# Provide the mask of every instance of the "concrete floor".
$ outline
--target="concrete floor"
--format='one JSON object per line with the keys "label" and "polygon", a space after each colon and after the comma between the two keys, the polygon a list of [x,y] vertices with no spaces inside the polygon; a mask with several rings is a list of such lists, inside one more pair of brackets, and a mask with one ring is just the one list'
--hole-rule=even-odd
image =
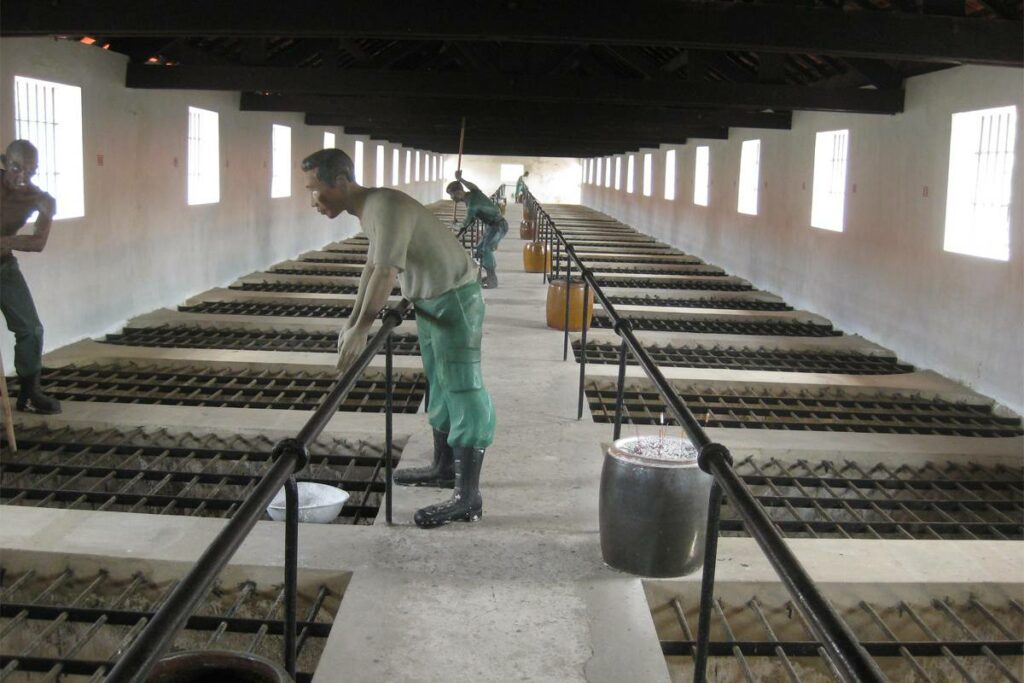
{"label": "concrete floor", "polygon": [[[498,410],[498,431],[483,468],[484,518],[479,522],[423,531],[411,524],[414,509],[447,497],[447,491],[396,488],[392,527],[381,516],[372,527],[302,525],[299,564],[305,569],[344,575],[349,584],[316,676],[316,683],[378,681],[669,681],[669,674],[657,640],[642,580],[608,569],[601,561],[596,511],[603,445],[611,438],[611,426],[576,420],[577,363],[562,360],[562,335],[545,327],[546,289],[539,274],[522,273],[519,206],[508,206],[512,229],[498,251],[500,289],[488,291],[483,356],[485,382]],[[3,507],[0,551],[54,559],[110,557],[187,567],[224,523],[217,519]],[[790,542],[812,576],[824,583],[1024,583],[1024,552],[1020,543],[987,541],[852,541],[796,539]],[[792,459],[837,454],[870,462],[965,457],[1019,464],[1023,440],[729,430],[708,430],[740,455],[754,454]],[[140,425],[292,435],[308,415],[295,412],[102,404],[65,404],[65,414],[48,423]],[[123,348],[85,342],[49,356],[47,364],[120,357],[283,367],[332,367],[331,355]],[[719,546],[719,585],[775,581],[774,573],[751,539],[723,538]],[[260,521],[237,555],[233,564],[265,571],[282,566],[283,527]],[[395,416],[396,435],[407,442],[401,467],[416,466],[429,457],[430,431],[423,413]],[[382,415],[339,414],[327,428],[331,434],[380,435]],[[922,373],[890,381],[914,391],[952,394],[961,389],[941,378]],[[209,316],[237,324],[279,324],[291,328],[323,329],[338,323],[278,318],[252,321],[243,316]],[[650,584],[660,591],[700,581],[698,575]],[[777,382],[776,373],[747,373],[729,380]],[[168,310],[146,318],[153,325],[186,315]],[[814,341],[825,346],[856,344],[849,337]],[[812,385],[834,377],[800,377]],[[415,366],[416,359],[397,358],[404,365]],[[21,418],[27,426],[40,418]]]}

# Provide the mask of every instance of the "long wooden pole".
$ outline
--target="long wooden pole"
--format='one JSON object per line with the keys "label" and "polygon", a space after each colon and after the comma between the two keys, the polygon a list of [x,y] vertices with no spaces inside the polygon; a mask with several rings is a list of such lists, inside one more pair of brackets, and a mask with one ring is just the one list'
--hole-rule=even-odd
{"label": "long wooden pole", "polygon": [[5,376],[3,370],[2,356],[0,356],[0,403],[2,403],[2,410],[5,432],[8,440],[9,448],[12,453],[17,452],[17,447],[14,430],[13,417],[8,389]]}
{"label": "long wooden pole", "polygon": [[[461,122],[459,144],[457,171],[461,171],[461,164],[462,160],[466,121],[465,117],[461,117]],[[453,222],[457,220],[457,202],[453,202]]]}

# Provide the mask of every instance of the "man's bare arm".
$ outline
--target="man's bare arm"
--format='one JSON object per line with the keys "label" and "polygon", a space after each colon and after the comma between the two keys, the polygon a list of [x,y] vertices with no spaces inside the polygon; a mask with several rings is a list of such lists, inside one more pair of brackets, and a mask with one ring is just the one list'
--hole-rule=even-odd
{"label": "man's bare arm", "polygon": [[0,249],[7,250],[14,250],[28,252],[42,252],[46,245],[55,212],[55,201],[50,195],[42,193],[37,204],[38,215],[33,226],[33,232],[29,235],[16,235],[5,237],[0,237]]}
{"label": "man's bare arm", "polygon": [[367,283],[362,307],[352,327],[364,330],[368,332],[381,309],[386,305],[399,270],[394,267],[382,267],[374,267]]}
{"label": "man's bare arm", "polygon": [[342,334],[337,365],[338,369],[343,372],[349,369],[366,347],[367,336],[378,313],[387,303],[398,269],[393,267],[375,267],[370,276],[365,289],[365,296],[358,317],[352,317],[353,324]]}
{"label": "man's bare arm", "polygon": [[361,274],[356,297],[351,313],[342,330],[343,331],[353,327],[355,323],[359,318],[366,295],[368,283],[375,269],[374,264],[366,263]]}

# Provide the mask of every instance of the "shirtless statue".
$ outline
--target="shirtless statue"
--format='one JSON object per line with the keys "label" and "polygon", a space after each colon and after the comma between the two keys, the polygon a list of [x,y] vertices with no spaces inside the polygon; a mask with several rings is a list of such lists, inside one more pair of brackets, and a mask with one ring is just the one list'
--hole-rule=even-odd
{"label": "shirtless statue", "polygon": [[[56,414],[62,412],[58,400],[44,394],[39,382],[42,365],[43,329],[27,284],[19,268],[14,251],[42,252],[46,245],[56,207],[54,198],[34,185],[32,181],[38,166],[38,153],[34,145],[26,140],[14,140],[0,158],[3,168],[0,172],[0,308],[8,327],[15,336],[15,354],[14,363],[20,386],[17,402],[17,410],[42,414]],[[33,214],[37,214],[32,234],[18,235],[18,231],[25,226]]]}
{"label": "shirtless statue", "polygon": [[332,220],[345,211],[357,217],[370,243],[353,310],[340,335],[338,369],[346,371],[364,350],[372,324],[387,301],[397,275],[403,296],[414,303],[421,358],[430,388],[429,421],[433,429],[433,461],[430,467],[395,471],[395,484],[455,489],[449,501],[417,510],[413,521],[424,529],[455,521],[476,521],[483,515],[479,479],[485,450],[493,441],[496,415],[481,374],[481,343],[485,306],[474,263],[453,234],[426,208],[407,194],[388,188],[366,188],[356,183],[353,161],[339,149],[324,149],[312,154],[301,162],[315,209]]}

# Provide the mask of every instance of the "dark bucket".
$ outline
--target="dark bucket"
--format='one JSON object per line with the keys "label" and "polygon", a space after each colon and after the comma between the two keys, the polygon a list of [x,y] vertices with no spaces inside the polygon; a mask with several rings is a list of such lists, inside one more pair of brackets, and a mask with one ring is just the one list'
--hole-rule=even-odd
{"label": "dark bucket", "polygon": [[292,683],[292,679],[283,668],[267,659],[243,652],[214,651],[189,651],[172,654],[160,660],[152,670],[146,683]]}
{"label": "dark bucket", "polygon": [[[685,575],[700,568],[703,560],[710,488],[713,478],[698,468],[695,451],[679,458],[646,457],[635,454],[638,437],[630,437],[615,442],[606,453],[601,478],[599,506],[600,535],[603,559],[611,567],[640,576],[662,578]],[[672,438],[677,444],[683,440]]]}

